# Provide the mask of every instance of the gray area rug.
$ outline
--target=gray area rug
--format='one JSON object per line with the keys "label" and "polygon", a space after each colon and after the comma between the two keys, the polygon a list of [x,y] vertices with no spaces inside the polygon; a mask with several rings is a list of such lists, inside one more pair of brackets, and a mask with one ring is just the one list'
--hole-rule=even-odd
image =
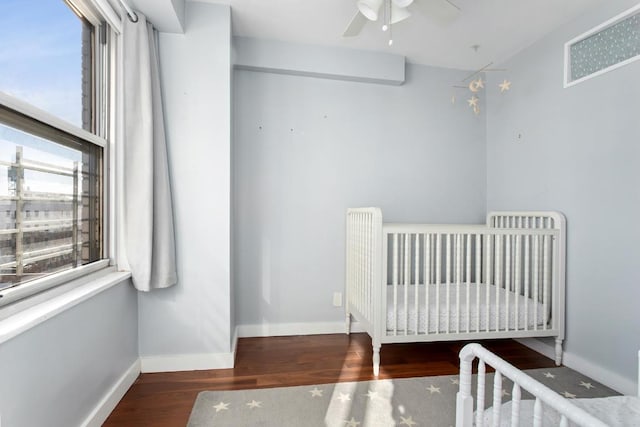
{"label": "gray area rug", "polygon": [[[280,427],[299,426],[361,427],[378,426],[420,426],[447,427],[455,425],[455,395],[458,390],[458,375],[341,383],[291,387],[229,391],[205,391],[198,395],[188,423],[188,427],[215,426],[276,426]],[[618,393],[566,367],[526,370],[530,375],[557,392],[571,398],[612,396]],[[512,382],[503,379],[503,401],[509,401]],[[493,375],[489,374],[486,383],[487,408],[492,395]],[[523,393],[523,399],[532,397]]]}

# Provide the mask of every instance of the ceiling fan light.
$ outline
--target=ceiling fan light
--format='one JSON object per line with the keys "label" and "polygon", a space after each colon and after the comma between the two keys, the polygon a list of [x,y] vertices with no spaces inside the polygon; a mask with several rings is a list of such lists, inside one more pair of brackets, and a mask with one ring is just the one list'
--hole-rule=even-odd
{"label": "ceiling fan light", "polygon": [[413,0],[392,0],[393,4],[398,7],[401,8],[405,8],[412,4],[413,2]]}
{"label": "ceiling fan light", "polygon": [[398,7],[393,3],[391,9],[391,18],[390,22],[391,24],[395,24],[404,20],[410,17],[411,13],[406,9]]}
{"label": "ceiling fan light", "polygon": [[372,21],[377,21],[380,8],[381,8],[383,0],[359,0],[357,3],[358,10],[368,19]]}

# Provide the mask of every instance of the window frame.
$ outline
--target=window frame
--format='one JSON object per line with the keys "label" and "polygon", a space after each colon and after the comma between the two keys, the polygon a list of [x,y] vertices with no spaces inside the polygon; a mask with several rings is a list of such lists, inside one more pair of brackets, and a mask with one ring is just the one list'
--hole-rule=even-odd
{"label": "window frame", "polygon": [[570,50],[571,46],[624,20],[640,11],[640,3],[635,6],[594,27],[565,43],[564,48],[564,78],[563,82],[564,88],[570,87],[629,64],[634,62],[640,60],[640,54],[592,73],[575,80],[570,80],[571,68],[571,55]]}
{"label": "window frame", "polygon": [[[49,274],[0,291],[0,311],[17,302],[68,283],[114,264],[115,258],[113,239],[115,226],[114,221],[115,214],[113,184],[111,174],[114,160],[112,145],[116,132],[116,99],[119,50],[119,23],[112,9],[101,0],[61,0],[69,6],[71,11],[87,20],[94,28],[94,33],[92,50],[93,106],[92,119],[94,132],[90,132],[13,96],[0,92],[0,107],[10,115],[24,118],[20,120],[21,128],[31,129],[36,128],[47,129],[55,133],[64,134],[102,148],[102,203],[101,211],[102,219],[102,254],[100,259],[84,265]],[[11,122],[3,121],[11,126]]]}

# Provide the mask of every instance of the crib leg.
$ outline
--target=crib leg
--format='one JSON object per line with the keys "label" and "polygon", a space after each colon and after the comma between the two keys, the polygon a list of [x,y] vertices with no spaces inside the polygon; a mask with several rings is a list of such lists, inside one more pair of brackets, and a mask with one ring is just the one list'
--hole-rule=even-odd
{"label": "crib leg", "polygon": [[555,362],[558,367],[562,364],[562,355],[563,351],[562,347],[563,339],[559,338],[555,338]]}
{"label": "crib leg", "polygon": [[350,333],[351,321],[351,317],[350,313],[347,313],[346,316],[346,334],[349,335]]}
{"label": "crib leg", "polygon": [[378,377],[379,373],[380,361],[380,345],[375,345],[374,343],[373,348],[373,373],[375,377]]}

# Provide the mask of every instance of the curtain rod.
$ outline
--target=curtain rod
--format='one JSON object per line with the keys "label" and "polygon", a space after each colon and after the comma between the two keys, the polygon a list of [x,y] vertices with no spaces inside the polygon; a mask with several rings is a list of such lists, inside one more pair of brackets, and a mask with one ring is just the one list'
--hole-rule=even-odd
{"label": "curtain rod", "polygon": [[119,0],[120,3],[124,9],[125,9],[129,19],[133,22],[138,22],[138,17],[137,15],[127,3],[125,0]]}

